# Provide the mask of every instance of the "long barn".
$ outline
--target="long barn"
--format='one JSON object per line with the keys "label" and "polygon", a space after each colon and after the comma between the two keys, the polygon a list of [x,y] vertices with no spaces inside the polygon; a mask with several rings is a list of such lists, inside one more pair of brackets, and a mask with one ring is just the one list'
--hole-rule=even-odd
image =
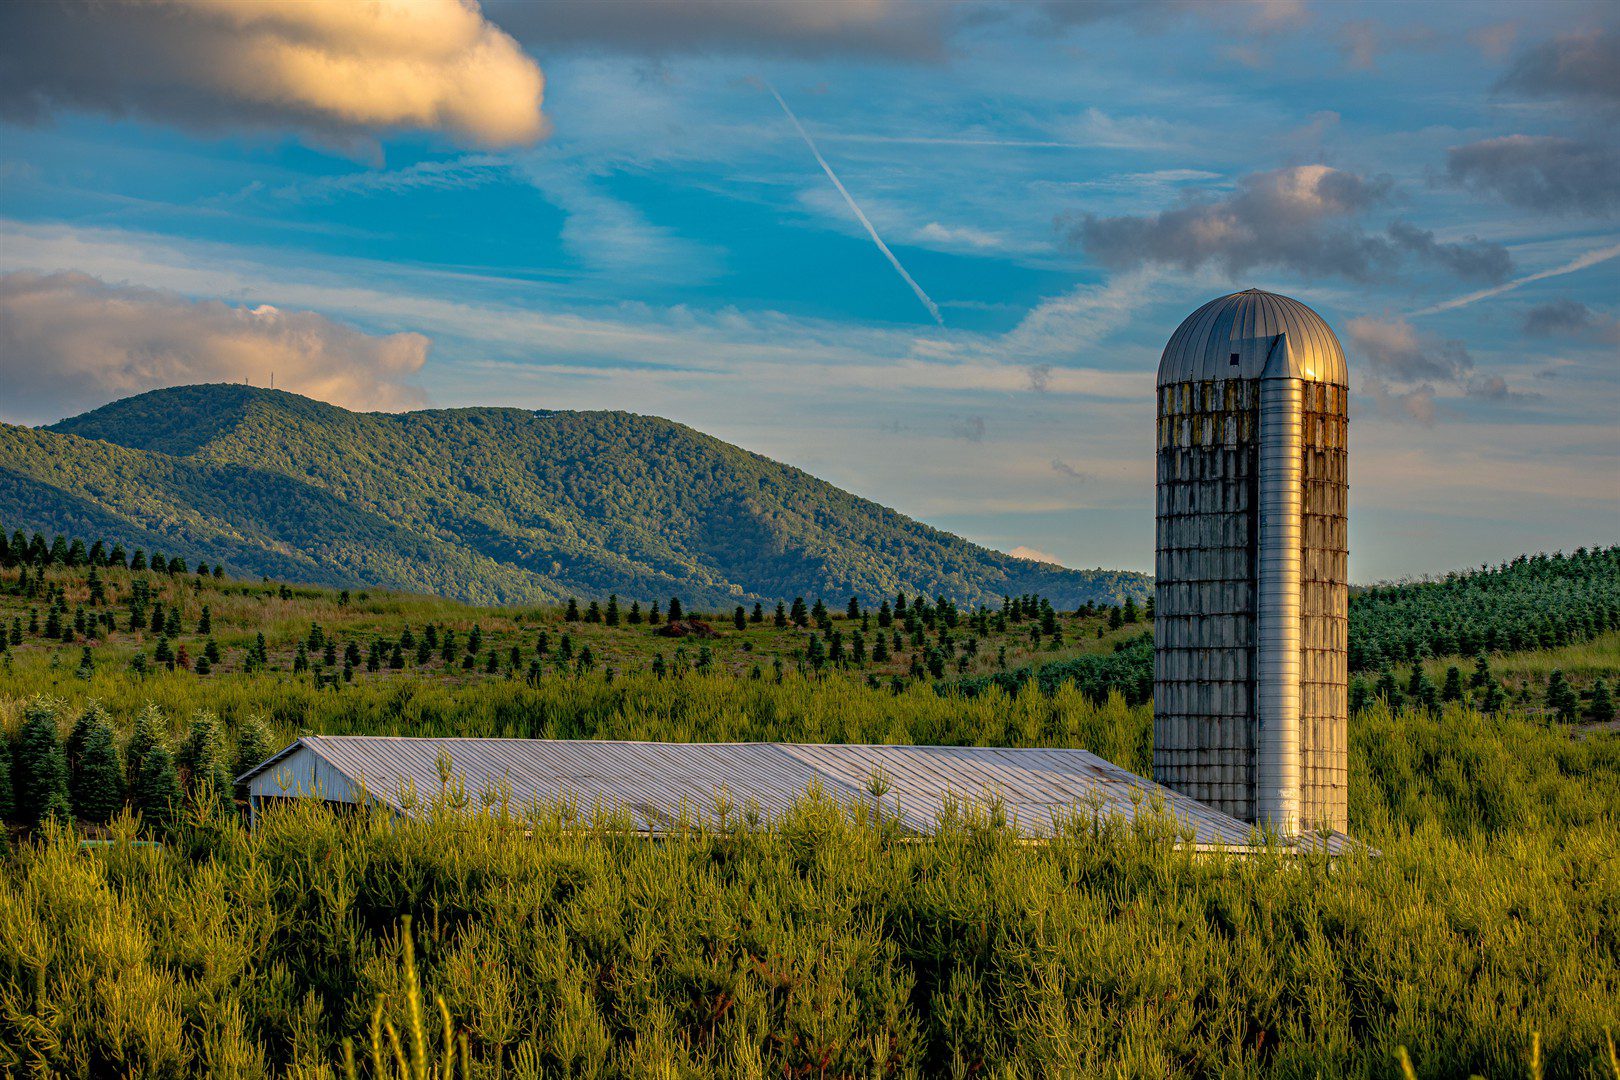
{"label": "long barn", "polygon": [[[1245,849],[1256,844],[1255,827],[1080,749],[765,743],[688,744],[616,741],[360,736],[304,736],[243,776],[254,817],[279,800],[318,798],[334,804],[357,805],[363,801],[403,816],[414,815],[449,782],[465,791],[468,810],[477,810],[498,798],[514,809],[570,803],[587,815],[596,810],[626,812],[639,830],[654,836],[681,822],[712,815],[721,792],[740,811],[751,805],[766,820],[782,814],[815,785],[828,797],[846,805],[874,802],[873,790],[883,790],[883,810],[919,836],[932,833],[947,802],[998,808],[1025,836],[1050,837],[1058,820],[1082,814],[1133,820],[1140,814],[1161,811],[1175,817],[1199,848]],[[1335,833],[1326,839],[1330,850],[1339,850],[1347,838]]]}

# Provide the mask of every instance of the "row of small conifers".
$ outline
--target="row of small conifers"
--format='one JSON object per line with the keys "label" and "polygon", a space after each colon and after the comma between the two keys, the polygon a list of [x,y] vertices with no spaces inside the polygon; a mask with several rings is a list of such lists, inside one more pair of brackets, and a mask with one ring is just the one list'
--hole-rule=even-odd
{"label": "row of small conifers", "polygon": [[[163,744],[194,807],[166,820],[167,843],[154,844],[120,811],[98,847],[51,825],[17,836],[0,865],[0,1068],[85,1075],[285,1075],[341,1066],[344,1038],[357,1041],[357,1071],[369,1074],[374,1008],[384,1051],[391,1023],[414,1054],[401,920],[412,913],[425,1059],[465,1044],[470,1075],[759,1076],[1394,1075],[1396,1047],[1409,1047],[1421,1075],[1527,1076],[1538,1032],[1545,1076],[1611,1076],[1605,1029],[1620,1017],[1620,741],[1577,739],[1510,715],[1490,719],[1457,705],[1392,715],[1375,704],[1352,730],[1352,827],[1381,857],[1201,859],[1177,848],[1178,829],[1151,817],[1135,829],[1077,819],[1053,844],[1020,845],[1015,828],[970,816],[953,819],[937,838],[907,843],[889,820],[810,799],[784,821],[753,825],[732,809],[725,822],[654,844],[558,810],[475,819],[448,812],[407,824],[298,806],[269,811],[257,832],[201,805],[219,789],[208,776],[257,737],[224,695],[208,703],[226,723],[153,709],[13,702],[15,797],[39,799],[20,782],[48,712],[62,738],[70,809],[89,810],[82,766],[109,726],[120,767]],[[943,698],[924,688],[897,697],[857,686],[694,677],[684,680],[561,680],[543,691],[497,684],[462,715],[430,712],[433,693],[361,716],[307,708],[304,721],[320,729],[398,731],[407,723],[518,734],[515,717],[544,709],[552,733],[759,737],[791,725],[815,735],[1094,745],[1139,768],[1149,710],[1071,690]],[[275,700],[290,712],[333,695]]]}

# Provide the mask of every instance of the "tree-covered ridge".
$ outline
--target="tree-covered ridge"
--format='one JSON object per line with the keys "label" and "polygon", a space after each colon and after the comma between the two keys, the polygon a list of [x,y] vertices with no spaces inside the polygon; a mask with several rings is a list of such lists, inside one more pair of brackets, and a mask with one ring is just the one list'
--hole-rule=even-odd
{"label": "tree-covered ridge", "polygon": [[1375,586],[1352,595],[1350,606],[1350,665],[1353,670],[1373,670],[1395,663],[1409,663],[1433,656],[1462,655],[1544,649],[1582,642],[1620,627],[1620,546],[1582,548],[1573,553],[1522,555],[1495,568],[1450,573],[1440,580]]}
{"label": "tree-covered ridge", "polygon": [[727,601],[853,594],[871,601],[903,591],[979,604],[1035,592],[1064,607],[1145,597],[1149,579],[1133,572],[1068,570],[992,552],[777,463],[666,420],[614,412],[536,412],[497,408],[361,415],[291,394],[231,385],[179,387],[130,398],[42,430],[0,426],[0,516],[38,528],[140,539],[248,571],[326,585],[360,584],[438,593],[480,603],[556,601],[572,594],[647,597],[679,593],[713,608]]}

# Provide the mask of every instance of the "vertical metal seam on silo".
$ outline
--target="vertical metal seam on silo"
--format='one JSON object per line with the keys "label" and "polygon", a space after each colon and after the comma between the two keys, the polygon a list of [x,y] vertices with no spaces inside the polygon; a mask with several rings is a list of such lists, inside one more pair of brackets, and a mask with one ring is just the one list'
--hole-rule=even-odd
{"label": "vertical metal seam on silo", "polygon": [[1274,338],[1261,374],[1258,467],[1259,475],[1258,540],[1256,584],[1257,651],[1256,692],[1256,805],[1258,819],[1286,835],[1298,832],[1300,821],[1301,779],[1300,745],[1301,585],[1302,540],[1301,499],[1303,457],[1301,383],[1289,365],[1287,334]]}

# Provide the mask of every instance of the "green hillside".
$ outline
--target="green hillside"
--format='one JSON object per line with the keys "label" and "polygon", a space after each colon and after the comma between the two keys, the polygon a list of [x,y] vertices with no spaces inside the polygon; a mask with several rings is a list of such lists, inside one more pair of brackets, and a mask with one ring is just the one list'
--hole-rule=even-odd
{"label": "green hillside", "polygon": [[[661,614],[607,607],[472,607],[441,598],[265,583],[81,538],[10,536],[0,548],[0,1029],[0,1070],[9,1075],[341,1077],[344,1039],[354,1039],[363,1077],[386,1024],[442,1060],[454,1044],[459,1069],[410,1075],[647,1077],[1391,1077],[1404,1046],[1419,1076],[1614,1078],[1612,1028],[1620,1006],[1620,751],[1610,689],[1620,672],[1620,631],[1549,650],[1489,651],[1485,685],[1450,694],[1375,695],[1355,709],[1349,725],[1350,832],[1380,854],[1228,857],[1176,847],[1180,828],[1147,807],[1134,824],[1077,808],[1051,840],[1033,844],[1016,819],[943,804],[938,836],[907,836],[894,814],[855,812],[815,790],[779,820],[698,800],[692,824],[649,844],[573,803],[464,812],[469,793],[447,783],[419,818],[331,813],[318,802],[268,807],[249,829],[230,780],[306,733],[1084,747],[1142,775],[1151,769],[1152,715],[1137,686],[1145,612],[1060,612],[1030,596],[991,612],[891,600],[863,609],[705,616],[715,637]],[[1579,693],[1579,723],[1553,723],[1556,685]],[[418,988],[429,1015],[419,1043],[408,1002]],[[1603,571],[1589,551],[1576,576]]]}
{"label": "green hillside", "polygon": [[1145,597],[1149,579],[1141,574],[1056,568],[990,551],[782,465],[670,421],[618,412],[533,412],[500,407],[363,415],[291,394],[234,385],[205,385],[153,391],[41,429],[0,425],[0,517],[30,530],[99,536],[185,558],[225,563],[234,571],[318,584],[374,586],[438,594],[478,603],[533,603],[614,592],[628,599],[678,594],[701,606],[817,595],[879,598],[902,590],[972,604],[999,602],[1002,596],[1039,592],[1061,607]]}

